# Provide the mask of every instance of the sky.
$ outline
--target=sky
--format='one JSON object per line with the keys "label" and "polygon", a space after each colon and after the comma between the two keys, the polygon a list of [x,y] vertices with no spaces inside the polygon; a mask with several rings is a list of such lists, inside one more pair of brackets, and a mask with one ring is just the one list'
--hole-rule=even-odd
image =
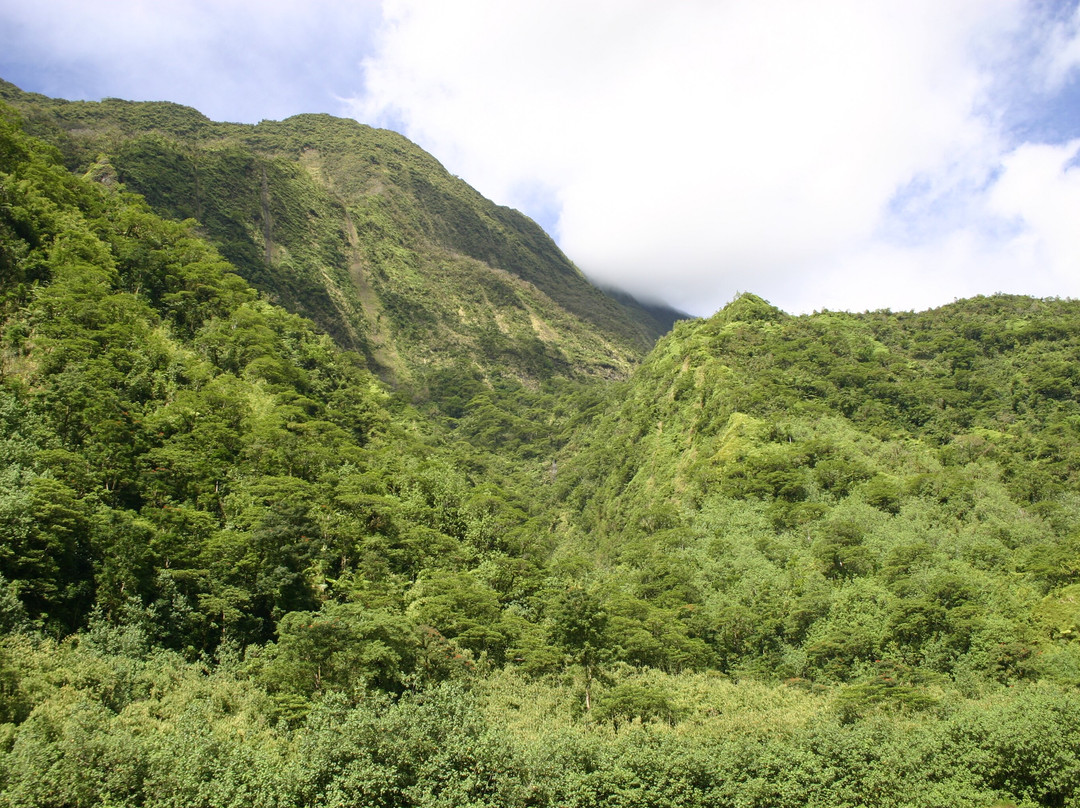
{"label": "sky", "polygon": [[1008,293],[1080,298],[1080,11],[1075,0],[754,0],[45,0],[0,0],[0,76],[26,90],[69,99],[167,100],[193,106],[212,119],[251,123],[322,111],[398,130],[492,200],[520,209],[540,223],[591,280],[705,317],[742,292],[754,292],[792,314],[818,310],[925,309],[977,294]]}

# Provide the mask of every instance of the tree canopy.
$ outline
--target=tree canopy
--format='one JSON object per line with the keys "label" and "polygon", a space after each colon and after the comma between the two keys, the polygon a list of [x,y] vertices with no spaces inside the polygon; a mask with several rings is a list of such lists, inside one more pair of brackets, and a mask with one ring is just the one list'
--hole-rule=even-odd
{"label": "tree canopy", "polygon": [[[183,184],[162,184],[157,200],[135,195],[107,156],[73,173],[77,142],[50,146],[9,110],[0,115],[0,795],[3,805],[1007,805],[1070,805],[1080,799],[1080,302],[999,295],[956,302],[933,311],[789,314],[744,294],[710,319],[678,323],[625,378],[519,369],[573,361],[492,326],[492,344],[463,340],[446,349],[415,298],[401,293],[399,323],[425,351],[448,351],[421,386],[388,386],[371,351],[277,304],[221,242]],[[499,311],[518,311],[522,286],[501,274],[477,269],[476,288]],[[163,138],[212,126],[175,108],[119,107],[125,114],[162,115]],[[181,159],[167,143],[137,152],[149,178]],[[338,123],[303,119],[286,130],[336,130]],[[498,373],[503,338],[513,344],[513,368]],[[222,165],[251,157],[222,146]]]}

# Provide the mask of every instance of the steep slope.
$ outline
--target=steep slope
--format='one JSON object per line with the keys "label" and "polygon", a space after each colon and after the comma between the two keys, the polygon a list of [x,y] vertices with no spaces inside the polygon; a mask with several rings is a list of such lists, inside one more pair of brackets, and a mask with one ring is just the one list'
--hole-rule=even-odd
{"label": "steep slope", "polygon": [[550,522],[565,564],[610,570],[617,583],[605,583],[607,615],[664,626],[622,646],[642,663],[663,667],[691,657],[700,639],[721,669],[825,680],[859,680],[884,665],[890,676],[991,676],[1005,681],[1045,675],[1073,681],[1072,667],[1080,658],[1074,604],[1080,571],[1080,301],[1000,296],[967,300],[927,312],[789,316],[752,295],[743,295],[709,320],[679,324],[570,442],[559,461]]}
{"label": "steep slope", "polygon": [[[501,601],[484,577],[471,577],[482,553],[487,577],[499,578],[499,567],[516,570],[515,587],[530,575],[532,552],[514,537],[530,505],[507,488],[475,490],[441,448],[444,436],[397,400],[364,368],[361,356],[338,348],[309,322],[264,301],[188,224],[162,220],[139,198],[68,173],[51,147],[28,137],[0,113],[0,631],[25,623],[61,637],[84,626],[93,612],[114,621],[132,613],[160,644],[192,654],[211,652],[225,639],[245,645],[278,637],[285,614],[331,603],[364,603],[354,627],[398,648],[395,664],[371,661],[370,674],[391,689],[423,661],[422,640],[433,651],[433,670],[446,662],[445,639],[467,633],[446,625],[439,639],[422,632],[435,608],[417,604],[410,619],[402,613],[448,577],[484,605],[487,617],[498,623]],[[474,629],[462,642],[501,654],[508,638],[490,626]],[[0,715],[10,702],[0,693]]]}
{"label": "steep slope", "polygon": [[1072,805],[1080,795],[1080,496],[1080,308],[1076,302],[984,297],[925,313],[791,316],[747,295],[707,321],[679,325],[628,382],[518,386],[493,406],[479,379],[443,373],[462,410],[457,433],[421,417],[309,322],[263,300],[188,223],[165,220],[108,181],[112,168],[99,161],[90,180],[67,172],[57,151],[0,114],[0,797],[2,805],[210,805],[741,806]]}
{"label": "steep slope", "polygon": [[17,107],[27,119],[28,130],[58,145],[70,169],[141,193],[163,216],[196,219],[208,237],[247,280],[292,311],[308,316],[346,347],[362,350],[386,377],[422,387],[430,370],[464,362],[487,376],[508,374],[527,381],[554,376],[623,376],[678,313],[623,304],[592,286],[535,223],[517,212],[490,203],[399,134],[324,115],[307,115],[251,126],[211,122],[193,110],[168,103],[67,102],[26,94],[3,82],[0,97]]}

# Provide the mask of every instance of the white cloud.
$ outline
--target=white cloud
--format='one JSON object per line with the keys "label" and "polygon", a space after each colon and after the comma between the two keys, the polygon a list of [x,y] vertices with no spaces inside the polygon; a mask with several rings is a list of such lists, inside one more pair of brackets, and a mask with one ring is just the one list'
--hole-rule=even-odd
{"label": "white cloud", "polygon": [[[739,289],[759,291],[793,311],[813,308],[853,279],[819,268],[839,264],[887,229],[890,201],[916,179],[926,199],[942,199],[985,181],[1000,147],[989,118],[977,114],[990,78],[979,62],[1023,20],[1020,7],[1004,2],[878,4],[843,0],[809,4],[774,0],[752,3],[673,2],[578,3],[560,0],[509,3],[487,0],[437,5],[402,0],[392,4],[380,48],[366,63],[367,93],[353,108],[362,120],[392,119],[483,192],[503,203],[522,205],[514,189],[542,182],[551,186],[561,208],[557,231],[563,248],[592,277],[707,314]],[[855,286],[873,292],[863,269]],[[819,273],[811,282],[799,282],[809,266]]]}
{"label": "white cloud", "polygon": [[1053,26],[1049,36],[1049,42],[1045,54],[1045,65],[1046,81],[1049,89],[1059,89],[1080,66],[1080,6],[1078,6],[1069,17],[1058,22]]}
{"label": "white cloud", "polygon": [[1060,146],[1025,144],[1003,156],[1000,174],[984,191],[969,200],[970,221],[922,243],[896,243],[873,238],[827,260],[800,269],[796,276],[809,280],[796,294],[814,301],[814,307],[838,309],[891,308],[895,310],[928,308],[958,298],[1001,292],[1039,296],[1080,296],[1080,243],[1075,222],[1080,206],[1080,167],[1073,165],[1080,151],[1080,139]]}
{"label": "white cloud", "polygon": [[[353,107],[361,120],[392,120],[491,198],[530,209],[523,189],[548,186],[559,211],[556,230],[563,248],[591,277],[701,313],[716,309],[741,288],[761,293],[788,310],[932,306],[960,296],[1001,291],[1070,295],[1080,294],[1080,275],[1070,263],[1080,239],[1067,224],[1074,187],[1061,152],[1035,166],[1035,152],[1013,151],[991,91],[1027,71],[1040,70],[1045,83],[1060,86],[1078,63],[1078,13],[1041,24],[1036,6],[1002,2],[755,2],[504,2],[481,0],[439,6],[404,0],[393,3],[378,51],[365,62],[367,92]],[[1002,239],[1004,219],[1012,238]]]}
{"label": "white cloud", "polygon": [[1077,221],[1080,210],[1080,168],[1075,164],[1080,147],[1080,139],[1063,145],[1024,144],[1003,159],[1003,172],[986,199],[991,212],[1014,221],[1018,231],[1008,247],[1018,258],[1017,269],[1044,289],[1064,289],[1070,294],[1080,296],[1080,234]]}
{"label": "white cloud", "polygon": [[361,88],[358,49],[367,47],[381,16],[377,0],[321,0],[315,4],[289,0],[186,0],[180,3],[145,0],[39,0],[33,3],[0,1],[0,62],[6,72],[5,79],[24,83],[26,89],[67,98],[95,100],[108,95],[133,100],[166,100],[191,105],[217,120],[255,122],[263,118],[281,118],[304,111],[341,112],[334,97],[355,93]]}

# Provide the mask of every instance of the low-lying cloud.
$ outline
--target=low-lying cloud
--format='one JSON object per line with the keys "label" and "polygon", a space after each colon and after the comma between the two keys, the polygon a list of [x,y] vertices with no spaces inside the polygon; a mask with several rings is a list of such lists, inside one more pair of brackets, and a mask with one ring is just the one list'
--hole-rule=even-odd
{"label": "low-lying cloud", "polygon": [[1002,2],[870,4],[862,2],[654,3],[501,2],[476,0],[434,8],[419,2],[393,3],[375,53],[366,60],[366,94],[355,100],[354,115],[370,121],[388,115],[490,197],[530,209],[515,190],[533,183],[550,188],[558,215],[552,226],[563,248],[592,278],[705,315],[742,290],[757,291],[788,310],[931,306],[964,295],[1005,291],[1066,295],[1080,294],[1080,272],[1067,271],[1080,238],[1061,224],[1074,191],[1064,152],[1035,155],[1029,145],[1008,142],[1002,87],[1019,72],[1051,93],[1073,79],[1078,58],[1075,18],[1041,19],[1037,8]]}

